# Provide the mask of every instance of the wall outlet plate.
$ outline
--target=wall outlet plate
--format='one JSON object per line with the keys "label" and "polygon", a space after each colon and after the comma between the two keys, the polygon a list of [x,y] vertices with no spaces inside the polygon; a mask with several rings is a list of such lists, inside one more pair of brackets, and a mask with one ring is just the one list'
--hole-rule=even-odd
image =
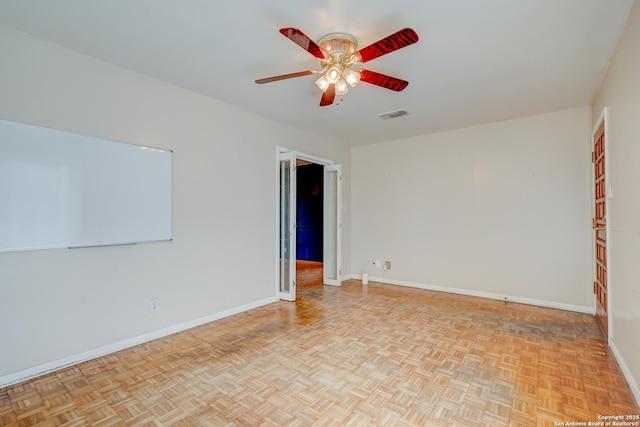
{"label": "wall outlet plate", "polygon": [[150,312],[154,312],[158,310],[159,308],[159,302],[158,298],[151,298],[150,301]]}

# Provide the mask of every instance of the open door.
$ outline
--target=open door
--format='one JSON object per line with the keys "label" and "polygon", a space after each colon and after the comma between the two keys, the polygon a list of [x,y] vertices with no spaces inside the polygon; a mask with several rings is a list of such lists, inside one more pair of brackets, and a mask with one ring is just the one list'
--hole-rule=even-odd
{"label": "open door", "polygon": [[327,285],[341,286],[341,235],[342,221],[341,216],[342,208],[341,204],[342,180],[342,173],[341,165],[326,165],[324,168],[324,196],[323,229],[323,283]]}
{"label": "open door", "polygon": [[279,180],[279,228],[280,232],[279,239],[279,298],[290,301],[295,301],[296,297],[296,191],[296,181],[295,177],[296,159],[295,153],[289,152],[279,154],[280,173]]}

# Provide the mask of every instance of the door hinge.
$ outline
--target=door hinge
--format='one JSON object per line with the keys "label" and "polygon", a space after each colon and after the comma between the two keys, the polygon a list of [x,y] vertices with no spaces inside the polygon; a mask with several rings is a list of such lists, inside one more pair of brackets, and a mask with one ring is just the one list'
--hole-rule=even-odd
{"label": "door hinge", "polygon": [[592,218],[592,228],[595,229],[596,227],[596,219],[594,218]]}
{"label": "door hinge", "polygon": [[595,151],[592,151],[592,163],[595,163],[596,159],[596,155]]}
{"label": "door hinge", "polygon": [[596,294],[597,294],[597,282],[594,281],[593,284],[593,293]]}

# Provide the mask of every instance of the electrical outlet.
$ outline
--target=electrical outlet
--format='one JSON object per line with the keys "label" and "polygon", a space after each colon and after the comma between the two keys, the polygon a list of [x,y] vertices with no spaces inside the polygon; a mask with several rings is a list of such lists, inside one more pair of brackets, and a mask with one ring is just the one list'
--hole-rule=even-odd
{"label": "electrical outlet", "polygon": [[158,310],[159,308],[159,302],[158,298],[154,298],[150,299],[150,312],[154,312]]}
{"label": "electrical outlet", "polygon": [[390,261],[386,261],[385,260],[383,269],[386,270],[390,270],[391,268],[391,263]]}

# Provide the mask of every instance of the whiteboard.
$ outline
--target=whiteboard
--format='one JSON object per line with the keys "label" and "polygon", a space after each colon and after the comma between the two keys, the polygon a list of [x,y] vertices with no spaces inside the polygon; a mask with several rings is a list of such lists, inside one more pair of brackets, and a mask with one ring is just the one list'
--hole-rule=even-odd
{"label": "whiteboard", "polygon": [[40,127],[0,120],[0,251],[7,251],[111,245],[170,240],[172,236],[172,151],[127,144]]}

